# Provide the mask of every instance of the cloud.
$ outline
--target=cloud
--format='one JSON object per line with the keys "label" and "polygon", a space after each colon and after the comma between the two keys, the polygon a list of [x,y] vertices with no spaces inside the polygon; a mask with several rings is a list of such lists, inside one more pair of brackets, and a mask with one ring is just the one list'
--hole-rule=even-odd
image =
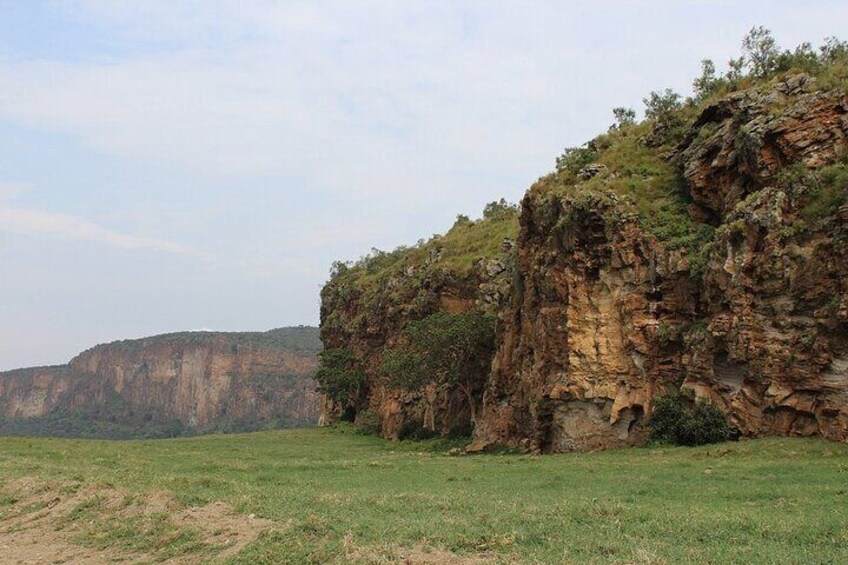
{"label": "cloud", "polygon": [[0,230],[21,234],[30,235],[44,234],[68,240],[89,241],[124,249],[142,249],[194,257],[200,259],[208,259],[210,255],[175,242],[153,238],[121,233],[105,228],[87,220],[69,215],[46,212],[8,206],[0,203]]}
{"label": "cloud", "polygon": [[0,181],[0,203],[4,200],[10,200],[26,191],[26,185],[20,183]]}
{"label": "cloud", "polygon": [[[358,194],[420,193],[426,185],[450,195],[462,186],[434,182],[433,172],[466,167],[481,170],[509,157],[523,171],[536,171],[550,163],[561,125],[532,118],[531,109],[549,107],[561,116],[566,110],[553,104],[555,93],[568,75],[560,71],[580,54],[566,37],[558,58],[545,57],[546,43],[535,41],[513,50],[513,33],[497,18],[483,17],[478,32],[463,23],[462,10],[447,5],[400,7],[392,2],[371,3],[369,9],[353,9],[346,3],[250,3],[216,2],[206,9],[162,3],[134,3],[82,2],[78,7],[84,17],[111,24],[138,40],[162,33],[173,41],[169,49],[145,51],[110,62],[61,61],[0,61],[0,119],[41,129],[71,133],[101,153],[129,157],[142,163],[174,166],[209,175],[272,175],[294,170],[308,173],[325,191],[350,192],[351,182]],[[521,17],[527,27],[551,28],[530,10]],[[198,35],[210,39],[220,27],[226,39],[215,45],[194,41]],[[383,185],[373,180],[375,169],[389,179]]]}

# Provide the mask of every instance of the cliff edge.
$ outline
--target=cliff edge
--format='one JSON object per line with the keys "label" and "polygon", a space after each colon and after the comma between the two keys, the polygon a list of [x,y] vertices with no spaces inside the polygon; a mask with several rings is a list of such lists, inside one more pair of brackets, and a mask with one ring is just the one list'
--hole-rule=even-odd
{"label": "cliff edge", "polygon": [[316,328],[296,327],[260,332],[189,332],[114,342],[94,347],[78,355],[67,366],[27,369],[0,373],[0,434],[77,435],[97,437],[157,437],[218,431],[242,431],[272,426],[283,427],[313,424],[317,419],[319,402],[314,376],[321,347]]}

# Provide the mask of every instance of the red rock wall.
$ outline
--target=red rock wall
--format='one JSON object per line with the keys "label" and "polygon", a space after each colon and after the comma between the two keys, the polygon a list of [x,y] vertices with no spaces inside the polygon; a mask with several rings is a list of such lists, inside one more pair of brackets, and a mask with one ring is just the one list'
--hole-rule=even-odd
{"label": "red rock wall", "polygon": [[517,306],[507,312],[475,436],[474,449],[503,443],[543,452],[593,449],[637,443],[645,437],[644,421],[656,392],[672,387],[719,405],[744,435],[816,435],[848,441],[848,207],[802,225],[809,188],[781,181],[780,174],[795,164],[812,171],[836,161],[846,150],[848,107],[843,93],[818,92],[808,78],[801,75],[775,85],[735,94],[704,109],[676,156],[693,202],[690,210],[694,219],[718,225],[703,277],[693,275],[686,257],[669,251],[642,231],[636,218],[627,216],[612,195],[599,195],[591,202],[551,196],[539,185],[524,198],[518,266],[523,284]]}
{"label": "red rock wall", "polygon": [[233,337],[240,334],[216,334],[205,337],[176,338],[165,336],[100,345],[80,354],[65,367],[14,371],[0,375],[0,414],[8,419],[39,417],[58,409],[70,413],[101,407],[108,413],[118,400],[126,413],[110,415],[118,420],[164,422],[178,420],[191,429],[201,432],[251,424],[285,423],[289,425],[303,425],[317,422],[319,402],[314,375],[318,362],[316,352],[298,352],[267,343],[252,343]]}

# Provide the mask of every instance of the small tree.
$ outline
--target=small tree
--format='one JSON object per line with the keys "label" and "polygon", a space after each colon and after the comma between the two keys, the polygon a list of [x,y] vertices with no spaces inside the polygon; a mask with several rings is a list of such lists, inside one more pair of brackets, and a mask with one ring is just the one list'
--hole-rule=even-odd
{"label": "small tree", "polygon": [[364,373],[355,367],[353,353],[347,348],[324,349],[319,355],[320,359],[320,365],[315,378],[318,383],[318,390],[326,395],[331,399],[338,402],[346,402],[351,396],[356,394],[364,381]]}
{"label": "small tree", "polygon": [[617,107],[612,110],[615,119],[615,123],[611,129],[621,129],[636,123],[636,112],[632,108],[622,107]]}
{"label": "small tree", "polygon": [[675,120],[674,113],[682,107],[681,96],[668,88],[661,92],[652,91],[648,97],[642,100],[646,107],[645,114],[648,119],[654,120],[662,124],[667,124]]}
{"label": "small tree", "polygon": [[390,379],[391,384],[406,390],[415,390],[425,385],[432,375],[428,370],[426,357],[419,351],[407,346],[402,346],[384,350],[381,356],[380,371]]}
{"label": "small tree", "polygon": [[597,156],[597,151],[586,143],[582,146],[578,147],[569,147],[565,148],[562,154],[556,160],[556,169],[558,173],[567,173],[576,174],[587,165],[591,163]]}
{"label": "small tree", "polygon": [[495,219],[502,218],[515,211],[518,209],[517,205],[509,203],[506,199],[502,198],[498,201],[493,201],[486,204],[483,210],[483,217],[486,219]]}
{"label": "small tree", "polygon": [[471,219],[466,215],[462,214],[458,214],[452,228],[456,228],[471,225],[472,223]]}
{"label": "small tree", "polygon": [[684,123],[679,111],[682,107],[681,96],[670,89],[666,89],[661,92],[651,92],[649,97],[642,99],[646,107],[645,114],[646,118],[652,122],[652,130],[650,144],[656,146],[677,142],[685,133]]}
{"label": "small tree", "polygon": [[820,57],[823,62],[831,62],[841,58],[845,58],[848,57],[848,41],[842,41],[835,37],[828,37],[820,47]]}
{"label": "small tree", "polygon": [[335,278],[343,275],[350,270],[351,263],[343,261],[333,261],[331,265],[330,274],[330,279]]}
{"label": "small tree", "polygon": [[701,61],[701,75],[693,81],[693,89],[695,96],[695,100],[702,101],[717,90],[721,86],[722,82],[716,75],[716,68],[714,62],[708,58]]}
{"label": "small tree", "polygon": [[435,313],[421,320],[410,322],[404,330],[401,344],[383,351],[381,371],[391,384],[409,390],[417,389],[430,381],[458,388],[466,398],[472,421],[476,421],[477,411],[475,393],[488,371],[494,351],[494,317],[476,311],[454,314],[443,312]]}
{"label": "small tree", "polygon": [[770,30],[762,26],[752,28],[743,40],[742,44],[743,56],[747,62],[751,75],[760,78],[766,78],[777,70],[779,61],[781,54],[775,40],[772,35]]}
{"label": "small tree", "polygon": [[745,58],[741,56],[737,58],[731,58],[728,62],[728,70],[725,75],[726,80],[729,81],[732,85],[736,85],[744,76]]}

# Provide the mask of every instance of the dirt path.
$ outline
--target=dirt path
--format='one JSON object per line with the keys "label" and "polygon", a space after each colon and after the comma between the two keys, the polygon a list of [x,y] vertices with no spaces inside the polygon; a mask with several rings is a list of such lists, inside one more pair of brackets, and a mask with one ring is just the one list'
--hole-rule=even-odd
{"label": "dirt path", "polygon": [[132,563],[153,561],[186,565],[210,559],[221,561],[236,554],[260,534],[273,526],[272,522],[234,513],[228,504],[218,502],[199,507],[185,507],[167,493],[132,494],[104,485],[84,485],[80,483],[21,479],[7,482],[0,490],[0,561],[4,564],[67,564],[96,565],[119,562]]}

